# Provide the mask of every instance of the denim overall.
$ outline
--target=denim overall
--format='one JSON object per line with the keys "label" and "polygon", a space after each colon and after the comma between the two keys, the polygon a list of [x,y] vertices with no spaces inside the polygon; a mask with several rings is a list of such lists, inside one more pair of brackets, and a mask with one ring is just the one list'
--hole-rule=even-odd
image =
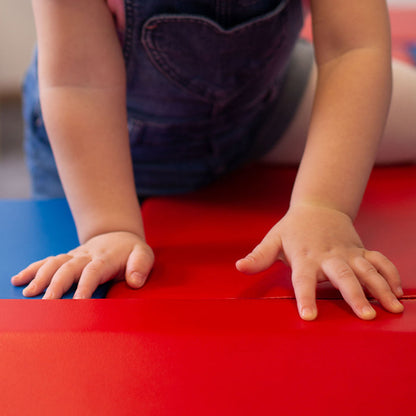
{"label": "denim overall", "polygon": [[[125,0],[126,30],[124,34],[123,49],[127,78],[127,102],[129,135],[137,192],[140,196],[163,195],[190,191],[210,183],[220,176],[261,155],[271,148],[279,137],[259,138],[258,132],[271,115],[279,98],[288,70],[291,54],[295,46],[303,21],[302,0]],[[26,122],[26,154],[35,197],[59,197],[64,196],[45,129],[40,108],[37,75],[37,59],[36,54],[24,82],[24,115]]]}

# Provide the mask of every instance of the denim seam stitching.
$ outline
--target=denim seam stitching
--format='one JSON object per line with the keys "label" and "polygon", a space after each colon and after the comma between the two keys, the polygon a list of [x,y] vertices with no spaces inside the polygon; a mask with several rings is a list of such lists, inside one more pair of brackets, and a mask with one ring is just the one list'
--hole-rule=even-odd
{"label": "denim seam stitching", "polygon": [[126,26],[124,36],[123,52],[126,68],[129,61],[132,48],[133,40],[133,29],[134,15],[134,11],[133,6],[129,0],[125,0],[124,5],[125,3],[125,12]]}

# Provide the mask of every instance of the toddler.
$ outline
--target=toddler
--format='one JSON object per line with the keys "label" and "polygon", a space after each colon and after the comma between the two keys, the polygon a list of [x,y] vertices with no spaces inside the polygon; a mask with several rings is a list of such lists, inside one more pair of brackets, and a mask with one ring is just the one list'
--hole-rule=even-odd
{"label": "toddler", "polygon": [[[394,65],[395,88],[386,130],[385,126],[391,98],[392,80],[388,12],[384,0],[313,0],[309,3],[296,0],[33,0],[39,47],[25,81],[26,151],[35,197],[67,197],[76,225],[81,245],[67,253],[39,260],[12,278],[13,285],[28,284],[23,295],[34,296],[45,290],[44,299],[58,298],[77,281],[76,299],[89,298],[99,284],[123,277],[132,288],[142,288],[152,268],[155,255],[146,242],[140,213],[139,198],[188,192],[208,184],[245,163],[258,159],[268,163],[300,163],[288,211],[252,252],[235,264],[239,272],[258,273],[279,260],[289,263],[300,316],[307,321],[317,318],[315,295],[317,281],[329,280],[340,292],[358,317],[371,320],[377,314],[366,298],[363,287],[388,311],[399,314],[404,308],[398,299],[403,294],[397,269],[382,253],[366,250],[352,224],[357,211],[384,132],[384,140],[377,157],[380,162],[415,161],[414,126],[402,122],[416,106],[416,71],[404,65]],[[309,5],[312,13],[314,48],[298,38]]]}

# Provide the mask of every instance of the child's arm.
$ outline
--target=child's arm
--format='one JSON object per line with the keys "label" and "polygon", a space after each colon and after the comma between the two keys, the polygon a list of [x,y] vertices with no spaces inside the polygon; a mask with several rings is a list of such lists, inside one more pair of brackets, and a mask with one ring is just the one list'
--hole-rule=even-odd
{"label": "child's arm", "polygon": [[365,320],[375,318],[375,312],[364,295],[363,286],[390,312],[401,312],[404,308],[397,300],[402,294],[398,272],[392,263],[380,253],[366,250],[352,225],[360,204],[383,130],[391,96],[391,65],[388,14],[384,0],[312,0],[311,6],[316,57],[318,68],[318,82],[307,144],[294,187],[289,210],[286,215],[267,235],[255,250],[237,264],[239,270],[250,273],[265,269],[278,259],[286,261],[292,267],[292,278],[300,315],[305,319],[315,319],[317,312],[315,298],[316,282],[328,279],[337,287],[357,315]]}
{"label": "child's arm", "polygon": [[76,281],[80,280],[74,297],[89,297],[99,284],[114,277],[125,277],[131,286],[138,287],[142,285],[153,264],[153,253],[145,242],[140,210],[136,195],[128,141],[125,88],[125,71],[121,49],[111,15],[104,0],[33,0],[39,50],[39,79],[42,111],[63,186],[75,220],[81,246],[66,254],[46,259],[33,264],[13,278],[12,282],[17,285],[33,282],[25,290],[24,295],[35,295],[47,288],[45,298],[58,298]]}

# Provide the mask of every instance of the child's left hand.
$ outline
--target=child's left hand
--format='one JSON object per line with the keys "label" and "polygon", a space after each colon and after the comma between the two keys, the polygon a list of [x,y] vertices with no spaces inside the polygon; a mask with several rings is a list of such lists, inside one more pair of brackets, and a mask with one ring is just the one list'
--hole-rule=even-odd
{"label": "child's left hand", "polygon": [[316,284],[327,279],[337,288],[358,317],[368,320],[375,318],[376,313],[365,296],[363,287],[382,304],[385,309],[394,313],[403,312],[403,305],[396,299],[403,295],[399,274],[395,266],[382,253],[365,250],[349,216],[337,210],[321,206],[303,205],[291,207],[287,213],[269,232],[258,246],[243,259],[239,260],[236,265],[239,271],[250,274],[265,270],[278,260],[282,260],[291,267],[293,284],[300,316],[306,320],[313,320],[317,317],[316,296]]}

